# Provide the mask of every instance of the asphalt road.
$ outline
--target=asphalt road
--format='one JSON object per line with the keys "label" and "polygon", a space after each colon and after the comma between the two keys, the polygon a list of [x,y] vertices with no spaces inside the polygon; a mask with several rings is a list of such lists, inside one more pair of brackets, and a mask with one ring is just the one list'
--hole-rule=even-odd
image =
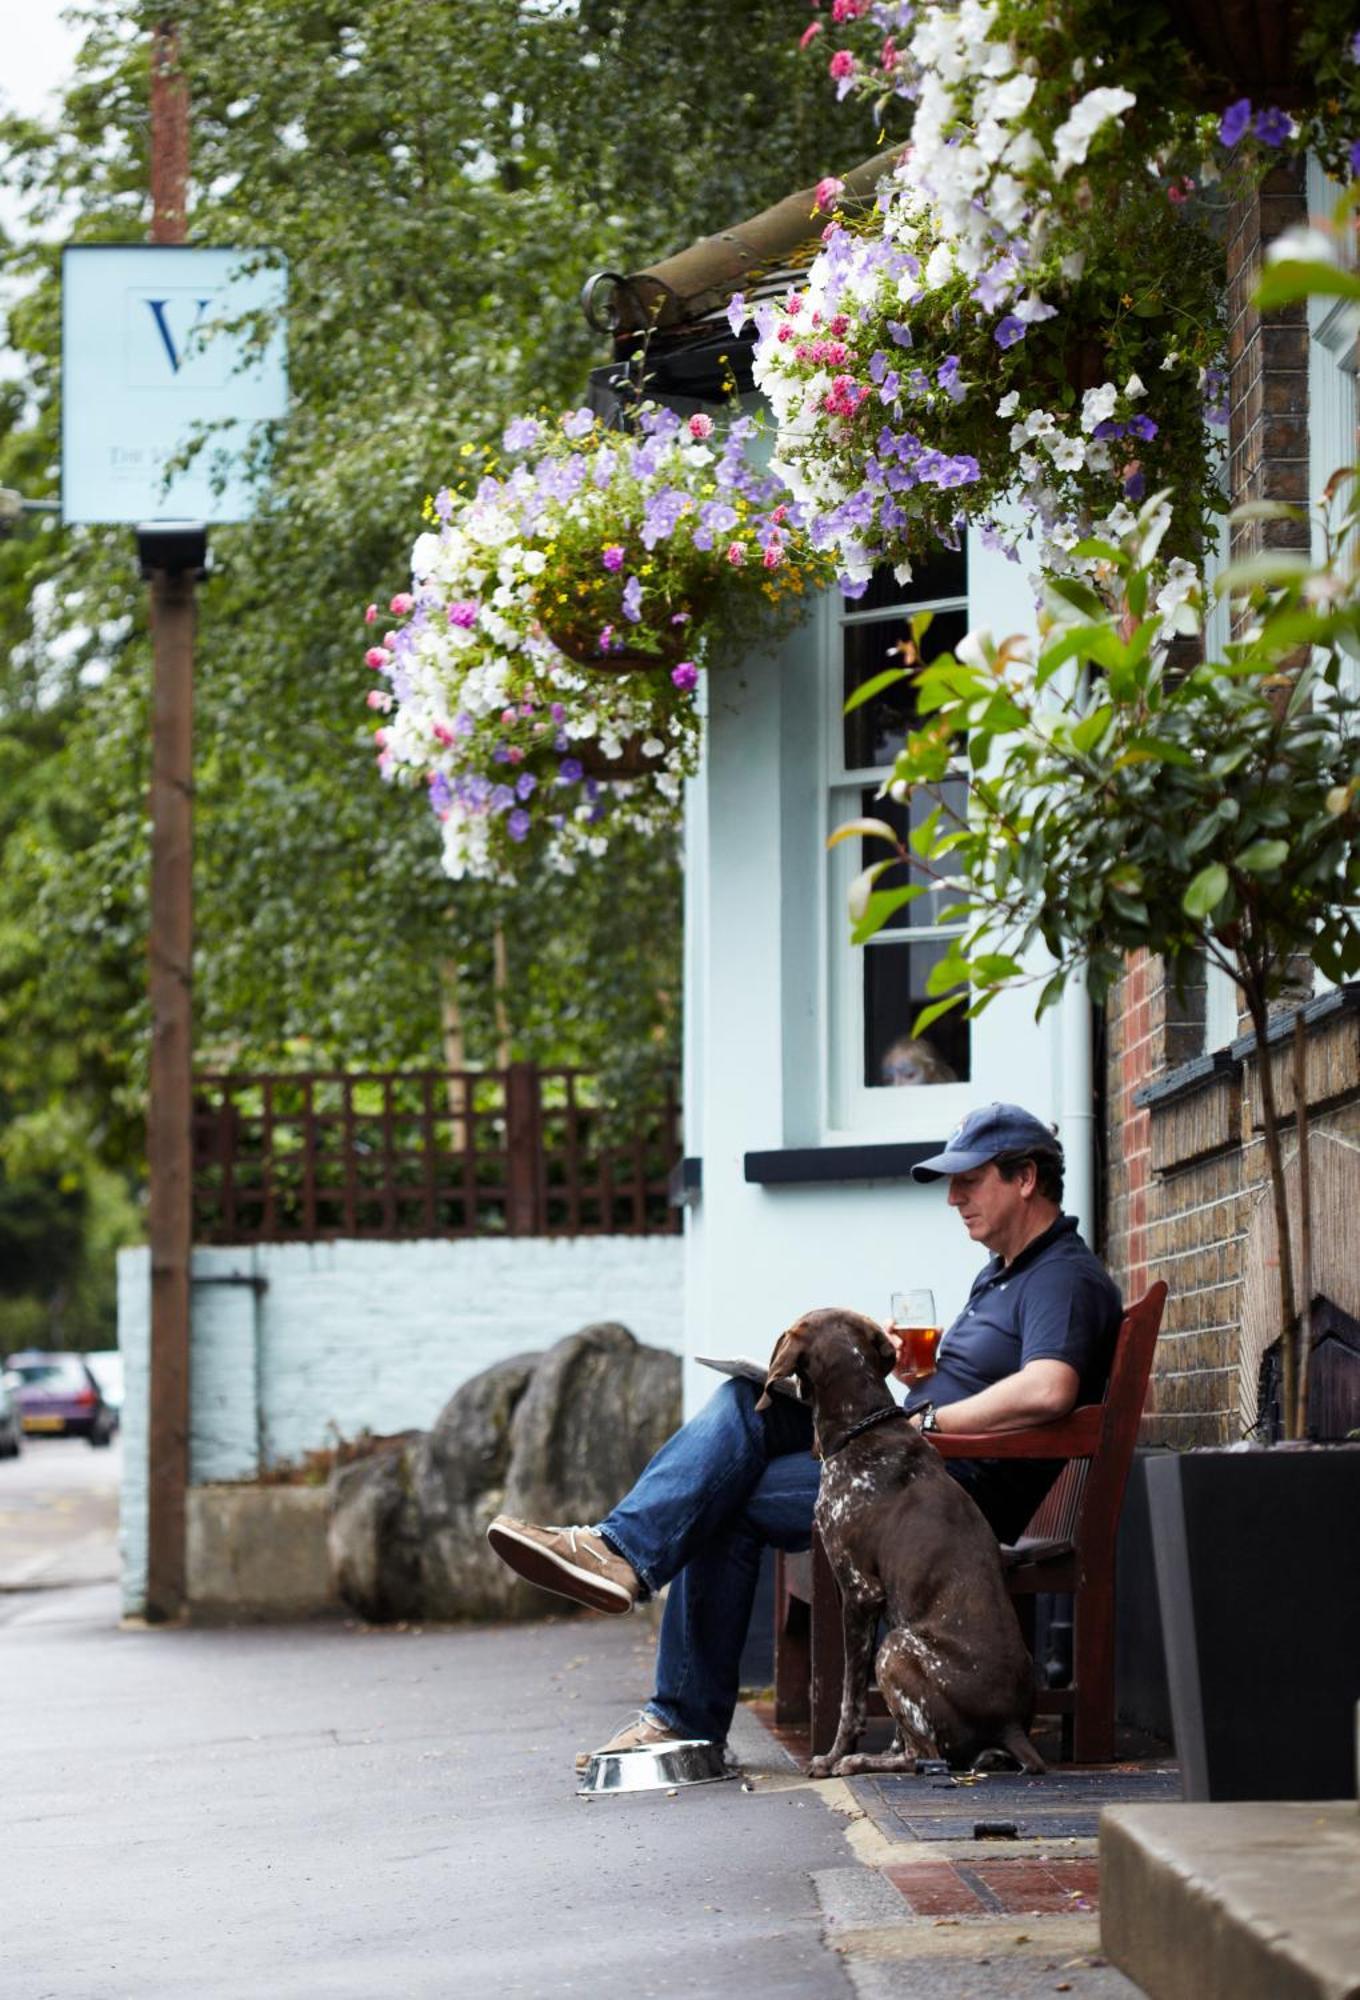
{"label": "asphalt road", "polygon": [[18,1459],[0,1459],[0,1593],[108,1580],[117,1575],[118,1492],[122,1451],[120,1436],[108,1448],[94,1449],[82,1438],[28,1436]]}
{"label": "asphalt road", "polygon": [[466,1995],[511,2000],[731,1994],[838,2000],[852,1991],[840,1959],[822,1945],[812,1873],[847,1861],[840,1823],[747,1716],[738,1739],[764,1769],[752,1792],[735,1783],[628,1799],[576,1799],[573,1753],[603,1739],[647,1688],[652,1635],[644,1616],[448,1631],[360,1631],[340,1624],[230,1630],[118,1630],[115,1590],[106,1585],[0,1598],[0,1683],[4,1689],[4,1780],[0,1820],[0,1898],[7,1913],[0,1979],[7,2000],[422,2000]]}

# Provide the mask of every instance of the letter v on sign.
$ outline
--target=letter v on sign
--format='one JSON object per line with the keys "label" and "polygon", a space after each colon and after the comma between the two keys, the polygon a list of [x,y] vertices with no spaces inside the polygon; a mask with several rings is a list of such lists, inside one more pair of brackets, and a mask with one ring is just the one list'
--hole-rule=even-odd
{"label": "letter v on sign", "polygon": [[[177,348],[168,317],[169,300],[147,298],[146,303],[153,316],[160,337],[174,374],[178,374],[185,358],[185,351]],[[205,311],[212,301],[208,298],[196,301],[197,308],[194,319],[188,330],[188,338],[185,343],[185,349],[200,325]]]}

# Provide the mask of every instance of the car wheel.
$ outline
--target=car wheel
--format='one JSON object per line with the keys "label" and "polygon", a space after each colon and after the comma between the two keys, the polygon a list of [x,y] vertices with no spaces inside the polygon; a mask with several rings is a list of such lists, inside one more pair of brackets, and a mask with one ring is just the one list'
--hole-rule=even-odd
{"label": "car wheel", "polygon": [[18,1458],[21,1448],[21,1436],[17,1425],[10,1430],[7,1436],[0,1440],[0,1456],[11,1458]]}
{"label": "car wheel", "polygon": [[89,1442],[93,1448],[100,1448],[107,1447],[112,1443],[113,1427],[106,1420],[100,1419],[92,1425],[89,1434]]}

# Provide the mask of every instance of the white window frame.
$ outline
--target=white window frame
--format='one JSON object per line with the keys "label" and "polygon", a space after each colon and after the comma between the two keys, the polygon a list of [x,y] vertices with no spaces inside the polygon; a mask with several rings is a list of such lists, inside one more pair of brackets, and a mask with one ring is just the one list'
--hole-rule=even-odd
{"label": "white window frame", "polygon": [[[864,951],[903,948],[908,940],[903,932],[884,933],[864,946],[851,945],[847,906],[849,888],[862,865],[859,841],[846,841],[830,851],[825,878],[825,934],[827,938],[826,1049],[826,1137],[832,1143],[857,1139],[934,1140],[954,1127],[977,1100],[974,1080],[917,1087],[870,1086],[864,1080]],[[844,760],[844,631],[860,625],[900,622],[904,616],[927,612],[970,614],[966,587],[963,595],[899,602],[882,610],[860,611],[852,600],[830,605],[826,626],[826,706],[823,718],[823,784],[827,831],[862,815],[861,793],[884,784],[889,766],[848,767]],[[910,942],[923,943],[961,935],[962,926],[923,926],[910,932]],[[958,775],[968,777],[966,759],[958,760]],[[976,1073],[976,1048],[971,1049],[970,1072]]]}

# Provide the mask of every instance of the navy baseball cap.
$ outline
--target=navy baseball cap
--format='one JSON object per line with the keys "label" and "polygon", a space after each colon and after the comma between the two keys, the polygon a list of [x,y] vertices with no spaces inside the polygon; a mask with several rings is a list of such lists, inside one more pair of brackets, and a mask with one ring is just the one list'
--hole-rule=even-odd
{"label": "navy baseball cap", "polygon": [[969,1113],[946,1142],[945,1150],[912,1167],[912,1178],[921,1183],[972,1170],[1004,1155],[1046,1154],[1062,1159],[1062,1147],[1053,1130],[1019,1105],[995,1102]]}

